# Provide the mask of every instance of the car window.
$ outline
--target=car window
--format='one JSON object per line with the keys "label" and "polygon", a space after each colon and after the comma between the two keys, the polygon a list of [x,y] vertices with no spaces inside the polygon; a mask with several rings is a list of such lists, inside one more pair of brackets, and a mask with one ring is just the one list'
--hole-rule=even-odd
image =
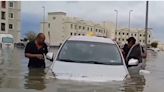
{"label": "car window", "polygon": [[7,37],[3,37],[2,40],[3,43],[13,43],[13,38]]}
{"label": "car window", "polygon": [[121,65],[123,64],[122,61],[120,54],[116,45],[107,43],[92,42],[82,41],[67,41],[64,45],[59,53],[58,58],[57,56],[57,60],[71,62],[84,63],[101,64],[117,65]]}

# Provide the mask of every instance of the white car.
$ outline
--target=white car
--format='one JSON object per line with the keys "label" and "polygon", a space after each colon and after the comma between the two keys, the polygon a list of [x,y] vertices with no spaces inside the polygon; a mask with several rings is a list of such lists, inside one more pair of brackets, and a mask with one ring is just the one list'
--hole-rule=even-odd
{"label": "white car", "polygon": [[[115,42],[108,38],[97,37],[79,36],[72,36],[64,42],[64,43],[60,48],[54,60],[53,59],[53,53],[49,53],[47,54],[47,58],[53,60],[53,62],[50,68],[49,72],[52,72],[57,79],[68,80],[87,81],[99,82],[116,81],[123,81],[129,74],[122,54],[121,51]],[[130,59],[128,64],[132,66],[134,65],[134,66],[138,64],[138,60],[132,59]]]}

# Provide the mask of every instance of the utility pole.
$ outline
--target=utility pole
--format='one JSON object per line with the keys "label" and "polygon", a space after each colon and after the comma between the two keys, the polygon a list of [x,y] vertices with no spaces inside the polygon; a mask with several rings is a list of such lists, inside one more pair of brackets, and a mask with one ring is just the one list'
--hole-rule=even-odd
{"label": "utility pole", "polygon": [[147,49],[147,39],[148,27],[148,11],[149,5],[149,1],[146,1],[146,10],[145,23],[145,41],[146,51]]}
{"label": "utility pole", "polygon": [[117,32],[118,20],[118,10],[114,10],[116,13],[116,26],[115,31]]}
{"label": "utility pole", "polygon": [[45,6],[41,7],[43,8],[43,34],[45,31]]}
{"label": "utility pole", "polygon": [[130,30],[131,26],[130,28],[131,24],[131,12],[133,12],[133,10],[129,10],[129,25],[128,23],[129,30],[129,34],[130,32]]}

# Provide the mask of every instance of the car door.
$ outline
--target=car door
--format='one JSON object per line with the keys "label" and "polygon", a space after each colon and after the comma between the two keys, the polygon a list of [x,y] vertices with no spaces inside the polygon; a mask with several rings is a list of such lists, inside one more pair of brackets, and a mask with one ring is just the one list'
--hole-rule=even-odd
{"label": "car door", "polygon": [[126,59],[127,63],[130,59],[137,59],[139,62],[140,63],[136,66],[128,66],[128,69],[130,73],[139,73],[139,69],[140,71],[144,66],[145,68],[144,63],[142,59],[142,50],[140,44],[136,44],[134,45],[133,45],[129,51],[127,56]]}

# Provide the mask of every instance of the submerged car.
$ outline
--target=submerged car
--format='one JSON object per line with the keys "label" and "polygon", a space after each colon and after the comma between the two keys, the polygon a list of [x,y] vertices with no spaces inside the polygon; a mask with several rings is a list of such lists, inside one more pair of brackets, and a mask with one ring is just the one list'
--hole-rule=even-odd
{"label": "submerged car", "polygon": [[[72,36],[64,42],[64,43],[60,48],[54,60],[53,57],[53,53],[48,53],[47,55],[47,59],[49,59],[53,61],[49,71],[50,73],[51,71],[56,79],[69,80],[88,81],[102,82],[113,81],[123,81],[129,74],[126,64],[121,51],[117,44],[115,42],[108,38],[97,37],[79,36]],[[134,59],[130,59],[128,63],[128,65],[133,66],[137,66],[138,64],[138,60]]]}

